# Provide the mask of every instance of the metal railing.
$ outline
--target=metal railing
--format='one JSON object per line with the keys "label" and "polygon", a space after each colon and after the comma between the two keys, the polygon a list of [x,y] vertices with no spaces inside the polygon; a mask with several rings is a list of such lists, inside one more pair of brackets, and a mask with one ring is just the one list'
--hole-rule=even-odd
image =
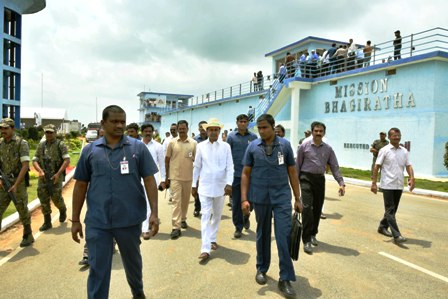
{"label": "metal railing", "polygon": [[364,47],[359,47],[357,51],[341,55],[335,55],[326,59],[322,56],[317,59],[306,59],[306,61],[294,61],[291,65],[287,66],[288,69],[292,68],[296,77],[307,78],[316,78],[345,72],[366,67],[383,64],[419,55],[437,51],[448,51],[448,30],[443,28],[438,27],[429,30],[401,37],[401,43],[394,45],[394,40],[390,40],[385,42],[373,45],[372,48],[371,56],[365,56],[363,51]]}
{"label": "metal railing", "polygon": [[268,91],[267,89],[271,86],[274,79],[274,75],[270,75],[264,76],[262,75],[261,77],[257,77],[252,80],[248,81],[235,85],[210,92],[199,96],[193,97],[189,99],[189,106],[204,104],[210,102],[237,97],[254,93],[260,93],[262,94]]}
{"label": "metal railing", "polygon": [[[363,47],[360,47],[355,54],[347,54],[341,57],[335,57],[327,62],[320,57],[318,59],[302,61],[296,60],[285,66],[287,69],[285,76],[278,74],[272,74],[248,81],[235,85],[193,97],[188,100],[188,107],[235,97],[239,97],[253,93],[258,93],[260,97],[260,101],[256,109],[256,115],[264,114],[270,103],[275,98],[284,86],[283,80],[291,77],[312,79],[336,74],[377,65],[389,63],[393,61],[407,58],[436,51],[444,51],[448,52],[448,29],[437,27],[432,29],[402,37],[401,47],[399,57],[393,44],[393,40],[389,40],[372,46],[372,52],[370,57],[364,57]],[[185,108],[186,107],[171,108],[167,107],[165,111]]]}

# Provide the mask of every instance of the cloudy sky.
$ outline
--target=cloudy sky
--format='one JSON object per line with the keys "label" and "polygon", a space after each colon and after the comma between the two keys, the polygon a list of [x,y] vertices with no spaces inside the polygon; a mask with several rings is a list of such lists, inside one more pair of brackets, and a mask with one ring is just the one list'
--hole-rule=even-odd
{"label": "cloudy sky", "polygon": [[448,5],[446,0],[430,0],[423,2],[415,0],[384,0],[368,1],[362,0],[314,1],[284,0],[280,1],[250,0],[203,1],[195,0],[46,0],[47,7],[34,15],[23,15],[22,50],[22,103],[28,107],[41,107],[43,89],[43,107],[67,108],[69,119],[77,119],[86,124],[101,118],[95,114],[97,98],[99,115],[104,107],[111,104],[121,105],[128,113],[128,122],[138,121],[138,93],[145,90],[161,92],[198,95],[251,80],[253,71],[262,70],[264,74],[271,73],[271,61],[263,55],[307,36],[314,36],[344,41],[353,38],[356,43],[364,44],[368,38],[375,44],[392,40],[394,30],[401,29],[402,37],[436,27],[447,27],[446,12]]}

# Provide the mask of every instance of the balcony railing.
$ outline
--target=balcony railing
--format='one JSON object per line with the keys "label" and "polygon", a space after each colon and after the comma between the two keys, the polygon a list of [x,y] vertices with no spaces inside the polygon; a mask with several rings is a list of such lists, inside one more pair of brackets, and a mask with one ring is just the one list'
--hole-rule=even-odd
{"label": "balcony railing", "polygon": [[[402,36],[400,55],[398,56],[392,40],[377,44],[372,45],[372,52],[370,58],[364,57],[363,47],[359,48],[355,54],[348,54],[342,57],[333,57],[330,62],[330,58],[327,62],[322,56],[315,60],[307,60],[304,64],[297,60],[286,66],[287,71],[284,77],[279,74],[272,74],[225,88],[213,91],[199,96],[193,97],[188,100],[188,106],[192,106],[199,105],[220,100],[252,94],[259,94],[261,100],[256,109],[256,115],[263,113],[268,108],[270,101],[273,100],[283,87],[285,79],[293,77],[297,79],[302,78],[311,79],[343,73],[354,70],[390,63],[390,62],[436,51],[443,51],[448,52],[448,30],[443,28],[438,27],[428,30],[406,36]],[[162,113],[171,110],[181,109],[186,107],[181,107],[173,108],[167,107],[162,109]]]}

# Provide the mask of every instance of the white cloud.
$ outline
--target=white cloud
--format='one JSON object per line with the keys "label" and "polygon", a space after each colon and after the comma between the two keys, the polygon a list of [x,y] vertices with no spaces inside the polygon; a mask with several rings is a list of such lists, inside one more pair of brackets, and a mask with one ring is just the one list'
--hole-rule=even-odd
{"label": "white cloud", "polygon": [[345,41],[352,37],[358,44],[370,39],[375,43],[392,40],[394,31],[399,28],[404,36],[445,24],[445,1],[435,0],[423,4],[415,0],[408,1],[402,0],[392,1],[380,0],[372,2],[347,0],[334,2],[319,0],[307,2],[292,0],[277,2],[257,0],[241,1],[232,0],[226,1],[122,0],[47,0],[47,8],[35,14],[23,16],[22,76],[22,100],[24,106],[41,106],[41,77],[43,73],[44,106],[67,108],[69,118],[78,119],[84,123],[95,121],[95,102],[98,97],[98,111],[110,104],[122,105],[127,111],[129,122],[138,120],[138,99],[136,95],[145,88],[160,92],[193,94],[199,95],[250,80],[253,71],[261,69],[265,74],[270,73],[271,64],[264,54],[308,36],[315,36]]}

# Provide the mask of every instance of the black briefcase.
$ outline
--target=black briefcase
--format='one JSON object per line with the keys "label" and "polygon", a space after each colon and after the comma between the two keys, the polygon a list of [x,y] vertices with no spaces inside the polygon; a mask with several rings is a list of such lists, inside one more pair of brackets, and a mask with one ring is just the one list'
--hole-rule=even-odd
{"label": "black briefcase", "polygon": [[292,260],[297,261],[299,256],[299,252],[301,240],[302,230],[302,224],[300,220],[300,215],[298,212],[294,212],[293,216],[292,217],[292,225],[290,237],[290,246],[289,250]]}

